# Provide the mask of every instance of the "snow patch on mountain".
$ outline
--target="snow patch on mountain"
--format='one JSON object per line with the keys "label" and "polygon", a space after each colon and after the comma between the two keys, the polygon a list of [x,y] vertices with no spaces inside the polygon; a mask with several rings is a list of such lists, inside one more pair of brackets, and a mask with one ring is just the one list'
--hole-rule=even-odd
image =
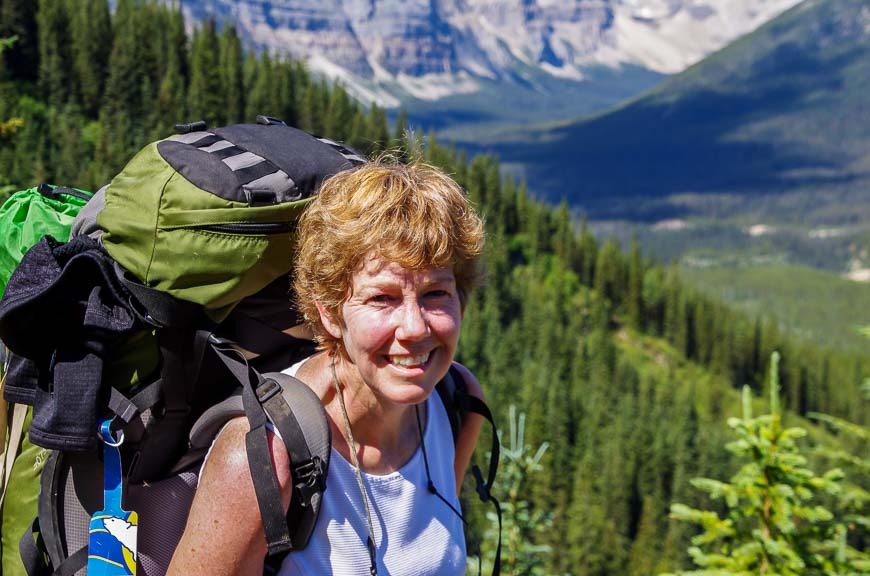
{"label": "snow patch on mountain", "polygon": [[354,95],[392,107],[399,101],[392,93],[396,88],[417,98],[432,99],[477,90],[475,79],[512,80],[520,67],[531,67],[557,77],[582,81],[589,67],[602,65],[616,69],[630,64],[665,74],[677,73],[798,3],[800,0],[272,0],[186,0],[181,6],[190,23],[210,18],[232,22],[250,44],[272,52],[306,60],[311,69],[339,81]]}

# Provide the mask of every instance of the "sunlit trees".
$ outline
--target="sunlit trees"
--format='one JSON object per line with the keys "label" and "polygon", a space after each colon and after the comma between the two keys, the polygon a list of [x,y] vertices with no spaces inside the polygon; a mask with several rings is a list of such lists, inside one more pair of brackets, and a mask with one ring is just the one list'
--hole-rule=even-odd
{"label": "sunlit trees", "polygon": [[730,418],[728,423],[738,438],[726,446],[744,464],[728,482],[707,478],[695,478],[691,484],[708,493],[714,500],[723,501],[726,508],[724,517],[715,511],[691,508],[682,504],[674,504],[671,509],[673,518],[696,523],[703,531],[693,538],[689,554],[700,569],[681,573],[696,576],[714,576],[762,574],[787,576],[870,573],[870,557],[850,546],[848,539],[848,519],[842,515],[850,499],[843,486],[844,472],[837,467],[819,475],[809,468],[797,440],[807,434],[802,427],[786,427],[783,423],[778,376],[780,356],[775,352],[770,360],[769,413],[754,418],[752,410],[752,394],[748,386],[743,388],[743,418]]}

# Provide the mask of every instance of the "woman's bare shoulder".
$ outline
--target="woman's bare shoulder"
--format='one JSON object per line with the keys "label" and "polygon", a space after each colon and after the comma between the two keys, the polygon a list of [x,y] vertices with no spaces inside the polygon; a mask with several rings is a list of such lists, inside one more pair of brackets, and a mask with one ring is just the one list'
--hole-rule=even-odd
{"label": "woman's bare shoulder", "polygon": [[454,361],[452,366],[457,369],[462,375],[469,393],[470,394],[479,398],[485,401],[485,397],[482,386],[477,378],[468,368],[461,364]]}

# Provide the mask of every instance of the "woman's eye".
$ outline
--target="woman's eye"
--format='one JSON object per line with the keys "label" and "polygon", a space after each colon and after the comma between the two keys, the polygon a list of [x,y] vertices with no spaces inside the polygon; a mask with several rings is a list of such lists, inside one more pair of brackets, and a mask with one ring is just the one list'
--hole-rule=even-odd
{"label": "woman's eye", "polygon": [[437,289],[439,290],[433,290],[429,291],[426,295],[431,298],[445,298],[450,296],[450,293],[446,290]]}
{"label": "woman's eye", "polygon": [[373,303],[383,304],[390,303],[393,299],[393,297],[387,294],[377,294],[370,297],[369,301]]}

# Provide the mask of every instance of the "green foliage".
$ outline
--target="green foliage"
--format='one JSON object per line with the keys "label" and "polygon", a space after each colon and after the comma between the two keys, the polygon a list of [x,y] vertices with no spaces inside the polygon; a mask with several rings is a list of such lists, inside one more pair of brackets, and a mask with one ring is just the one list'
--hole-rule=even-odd
{"label": "green foliage", "polygon": [[753,316],[762,316],[777,322],[803,340],[842,350],[866,350],[868,341],[862,334],[862,327],[870,324],[870,291],[865,284],[844,278],[835,273],[791,264],[770,264],[743,266],[718,266],[698,268],[681,267],[680,274],[686,282],[723,301]]}
{"label": "green foliage", "polygon": [[[0,12],[9,18],[0,20],[0,62],[4,63],[0,80],[0,184],[23,188],[41,180],[94,189],[104,185],[145,143],[171,134],[174,123],[206,120],[211,125],[253,120],[259,114],[274,116],[305,129],[354,144],[367,154],[381,149],[390,139],[384,111],[373,106],[368,112],[342,89],[311,78],[302,64],[244,49],[234,26],[219,27],[213,20],[195,29],[189,40],[177,4],[132,0],[118,0],[111,15],[108,0],[41,0],[37,2],[1,1]],[[32,51],[33,67],[18,66]]]}
{"label": "green foliage", "polygon": [[[841,515],[846,505],[842,470],[837,467],[819,475],[809,469],[796,441],[807,434],[803,427],[784,427],[779,392],[779,354],[775,352],[771,356],[769,398],[769,413],[753,418],[751,390],[745,386],[743,392],[743,418],[730,418],[728,423],[738,438],[726,447],[744,463],[728,483],[708,478],[692,479],[692,485],[708,494],[715,501],[723,502],[726,510],[724,518],[714,511],[693,508],[676,502],[671,508],[672,518],[700,525],[702,532],[693,538],[689,553],[693,560],[701,569],[682,573],[700,576],[766,574],[790,575],[870,573],[870,557],[848,544],[849,521]],[[825,496],[831,504],[822,503]]]}
{"label": "green foliage", "polygon": [[[501,504],[504,547],[502,551],[502,570],[507,574],[535,576],[546,574],[544,569],[546,557],[552,552],[550,546],[535,543],[552,525],[552,512],[536,509],[529,500],[532,485],[541,481],[542,466],[540,462],[548,448],[547,443],[542,443],[534,453],[525,440],[525,425],[526,417],[524,413],[517,414],[515,406],[511,405],[509,411],[510,446],[501,445],[502,458],[499,473],[499,480],[495,487],[496,497]],[[487,532],[482,548],[482,562],[486,565],[495,554],[494,547],[498,540],[496,513],[490,513],[491,528]],[[491,566],[486,566],[485,572],[491,571]],[[470,574],[472,566],[475,562],[469,562]]]}

